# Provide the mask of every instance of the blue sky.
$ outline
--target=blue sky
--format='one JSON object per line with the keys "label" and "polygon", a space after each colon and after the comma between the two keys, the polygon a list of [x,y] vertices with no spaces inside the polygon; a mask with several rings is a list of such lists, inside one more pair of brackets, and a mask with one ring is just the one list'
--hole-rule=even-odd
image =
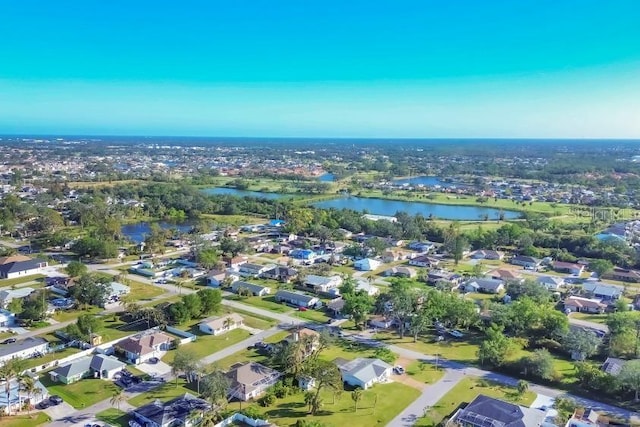
{"label": "blue sky", "polygon": [[11,0],[0,3],[0,133],[144,134],[149,135],[408,137],[513,137],[640,138],[640,0],[527,0],[315,1],[311,0],[231,1],[83,1]]}

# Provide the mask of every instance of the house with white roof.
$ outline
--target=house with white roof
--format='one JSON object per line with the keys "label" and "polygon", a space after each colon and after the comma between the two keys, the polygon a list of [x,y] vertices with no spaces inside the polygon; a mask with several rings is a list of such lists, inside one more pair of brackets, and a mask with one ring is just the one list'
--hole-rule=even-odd
{"label": "house with white roof", "polygon": [[242,326],[244,319],[243,317],[236,313],[232,313],[214,318],[204,320],[198,324],[200,331],[207,334],[218,335],[225,333]]}
{"label": "house with white roof", "polygon": [[389,381],[392,371],[392,366],[379,359],[373,358],[357,358],[351,361],[341,359],[334,360],[340,371],[343,382],[348,384],[353,387],[359,387],[365,390],[377,383],[383,383]]}
{"label": "house with white roof", "polygon": [[380,261],[370,258],[365,258],[354,262],[353,266],[356,270],[363,271],[371,271],[375,270],[380,267],[381,263]]}

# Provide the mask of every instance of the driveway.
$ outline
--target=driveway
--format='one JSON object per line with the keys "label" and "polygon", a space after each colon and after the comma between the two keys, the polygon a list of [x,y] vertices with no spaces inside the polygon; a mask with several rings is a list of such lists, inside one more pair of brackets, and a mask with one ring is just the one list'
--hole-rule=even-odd
{"label": "driveway", "polygon": [[171,372],[171,367],[166,363],[160,360],[156,364],[147,363],[143,363],[135,366],[137,369],[148,374],[152,376],[162,376]]}

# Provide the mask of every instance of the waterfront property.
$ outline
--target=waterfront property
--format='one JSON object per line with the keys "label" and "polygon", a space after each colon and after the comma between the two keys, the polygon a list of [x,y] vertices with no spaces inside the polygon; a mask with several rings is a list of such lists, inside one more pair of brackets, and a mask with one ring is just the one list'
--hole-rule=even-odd
{"label": "waterfront property", "polygon": [[542,426],[546,417],[546,411],[542,411],[538,409],[524,407],[480,394],[471,402],[462,409],[458,409],[445,426],[456,426],[461,425],[471,427],[501,426],[508,427],[531,427]]}

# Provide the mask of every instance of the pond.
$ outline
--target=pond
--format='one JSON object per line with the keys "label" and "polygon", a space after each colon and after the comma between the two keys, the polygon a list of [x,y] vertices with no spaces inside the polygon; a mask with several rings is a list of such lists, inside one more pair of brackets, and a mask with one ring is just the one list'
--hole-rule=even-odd
{"label": "pond", "polygon": [[326,173],[318,177],[319,181],[322,182],[333,182],[335,181],[335,177],[333,174],[329,173]]}
{"label": "pond", "polygon": [[448,205],[418,202],[411,202],[370,198],[350,197],[345,197],[317,202],[312,204],[315,207],[327,209],[331,208],[340,209],[349,209],[357,211],[366,211],[373,214],[391,216],[395,215],[397,211],[402,211],[412,215],[421,214],[425,217],[433,216],[438,219],[455,220],[481,220],[487,215],[490,220],[496,220],[502,211],[505,219],[515,219],[521,216],[519,212],[482,207],[470,206]]}
{"label": "pond", "polygon": [[240,197],[248,197],[270,199],[278,199],[285,196],[283,194],[275,193],[258,192],[258,191],[241,190],[233,188],[223,187],[216,187],[212,188],[207,188],[202,190],[205,194],[212,195],[228,195]]}
{"label": "pond", "polygon": [[[144,242],[146,236],[151,232],[151,222],[139,222],[137,223],[125,225],[121,227],[121,233],[130,240],[136,243]],[[154,222],[164,229],[176,229],[182,232],[188,232],[192,229],[193,225],[191,222],[175,223],[164,221]]]}

